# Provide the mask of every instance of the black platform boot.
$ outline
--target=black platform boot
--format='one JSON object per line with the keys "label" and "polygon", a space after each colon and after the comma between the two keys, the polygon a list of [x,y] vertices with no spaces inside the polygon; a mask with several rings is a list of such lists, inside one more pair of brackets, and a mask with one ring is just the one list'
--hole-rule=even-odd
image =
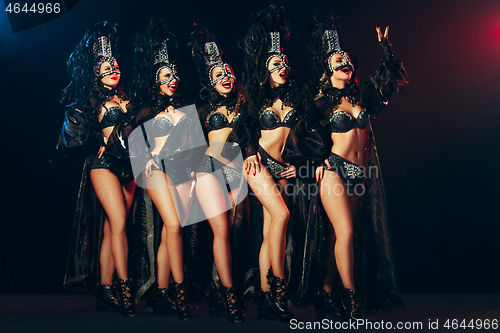
{"label": "black platform boot", "polygon": [[270,292],[266,292],[262,291],[260,296],[261,298],[258,309],[258,316],[259,320],[268,320],[270,317],[269,313],[273,311],[273,308],[271,299]]}
{"label": "black platform boot", "polygon": [[175,285],[176,308],[177,315],[179,319],[186,321],[191,319],[191,314],[190,307],[188,301],[186,289],[186,286],[184,282]]}
{"label": "black platform boot", "polygon": [[233,323],[241,323],[243,320],[243,313],[240,307],[239,301],[236,295],[234,287],[230,287],[220,286],[220,294],[224,306],[226,318]]}
{"label": "black platform boot", "polygon": [[338,320],[344,319],[346,318],[345,311],[342,301],[339,294],[333,292],[331,293],[327,293],[324,288],[320,293],[316,309],[316,320],[321,320],[325,318],[325,315],[329,315],[333,317]]}
{"label": "black platform boot", "polygon": [[345,309],[347,317],[347,319],[357,320],[358,319],[363,319],[360,310],[359,298],[357,294],[355,289],[344,289],[344,292],[343,305]]}
{"label": "black platform boot", "polygon": [[120,303],[116,294],[113,286],[109,285],[98,285],[97,296],[96,309],[101,311],[105,311],[109,308],[115,311],[120,311]]}
{"label": "black platform boot", "polygon": [[177,314],[177,308],[175,303],[170,297],[169,293],[169,289],[165,288],[159,288],[155,293],[152,298],[149,305],[153,308],[153,313],[160,313]]}
{"label": "black platform boot", "polygon": [[135,317],[136,315],[131,289],[131,285],[130,280],[123,280],[119,279],[117,283],[118,287],[118,293],[120,304],[120,311],[123,316],[130,317]]}
{"label": "black platform boot", "polygon": [[293,318],[294,314],[289,312],[287,301],[286,290],[286,282],[284,278],[279,278],[273,275],[271,269],[268,274],[268,282],[270,286],[270,292],[264,292],[264,298],[259,309],[259,319],[266,319],[270,317],[277,320],[284,321],[288,321]]}

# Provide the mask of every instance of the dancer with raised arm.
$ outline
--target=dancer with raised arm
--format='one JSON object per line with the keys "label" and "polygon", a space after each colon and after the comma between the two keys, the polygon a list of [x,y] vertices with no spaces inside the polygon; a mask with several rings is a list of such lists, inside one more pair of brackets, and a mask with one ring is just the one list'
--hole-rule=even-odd
{"label": "dancer with raised arm", "polygon": [[[355,320],[362,318],[360,301],[364,302],[367,310],[382,311],[405,307],[398,290],[394,273],[393,261],[388,232],[385,197],[374,139],[370,123],[386,105],[391,95],[408,85],[407,74],[401,62],[393,57],[392,45],[388,40],[388,26],[384,33],[377,27],[378,40],[385,54],[379,66],[362,85],[358,85],[356,63],[339,37],[334,19],[331,17],[323,23],[316,23],[309,49],[313,53],[312,68],[313,72],[312,93],[325,125],[330,129],[330,137],[333,142],[325,167],[316,168],[316,176],[320,186],[321,201],[332,227],[328,232],[326,249],[327,257],[326,273],[317,309],[318,316],[322,317],[326,313],[336,317]],[[333,281],[337,271],[341,280]]]}

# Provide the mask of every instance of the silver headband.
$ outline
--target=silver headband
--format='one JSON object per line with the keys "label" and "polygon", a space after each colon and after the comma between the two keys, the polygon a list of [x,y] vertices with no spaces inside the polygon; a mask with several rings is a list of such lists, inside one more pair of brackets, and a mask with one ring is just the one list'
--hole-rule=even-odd
{"label": "silver headband", "polygon": [[[323,48],[326,54],[329,55],[327,62],[328,62],[328,66],[331,72],[345,66],[349,66],[354,69],[354,67],[348,55],[345,51],[340,48],[340,42],[339,44],[338,34],[336,30],[325,30],[322,37],[323,41]],[[331,63],[331,57],[336,54],[340,54],[343,58],[343,62],[336,65],[332,68]]]}
{"label": "silver headband", "polygon": [[[171,63],[169,59],[167,45],[165,40],[164,40],[159,50],[155,53],[154,60],[154,65],[160,63],[164,66],[160,66],[157,70],[155,76],[156,81],[157,81],[159,86],[166,84],[170,82],[175,79],[180,82],[180,78],[177,75],[177,69],[175,64]],[[170,77],[158,82],[160,71],[164,68],[168,68],[172,75]]]}
{"label": "silver headband", "polygon": [[[111,47],[111,43],[108,36],[100,36],[97,40],[93,47],[94,57],[96,60],[93,67],[95,75],[101,79],[106,76],[114,74],[121,74],[119,68],[114,65],[116,59],[112,55]],[[104,62],[108,62],[111,66],[111,70],[107,71],[100,75],[100,67]]]}

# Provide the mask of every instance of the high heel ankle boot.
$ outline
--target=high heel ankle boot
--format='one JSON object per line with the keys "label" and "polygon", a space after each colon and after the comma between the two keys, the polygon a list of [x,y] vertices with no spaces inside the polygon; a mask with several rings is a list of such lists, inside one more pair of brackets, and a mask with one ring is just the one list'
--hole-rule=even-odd
{"label": "high heel ankle boot", "polygon": [[243,320],[243,313],[240,307],[239,301],[236,295],[234,287],[230,287],[220,286],[220,295],[222,299],[224,306],[226,318],[233,323],[241,323]]}
{"label": "high heel ankle boot", "polygon": [[115,311],[120,311],[120,303],[116,295],[114,287],[110,285],[98,285],[97,296],[96,308],[101,311],[105,311],[109,308]]}
{"label": "high heel ankle boot", "polygon": [[153,296],[151,300],[150,305],[153,309],[154,313],[160,313],[177,314],[177,308],[175,302],[170,298],[169,293],[169,289],[165,288],[159,288]]}
{"label": "high heel ankle boot", "polygon": [[261,306],[259,308],[259,318],[264,319],[270,317],[277,320],[283,321],[287,321],[293,318],[294,314],[289,311],[287,302],[286,287],[286,282],[284,278],[279,278],[273,275],[271,269],[267,277],[268,277],[268,283],[270,286],[270,293],[264,293],[264,299]]}
{"label": "high heel ankle boot", "polygon": [[344,295],[343,304],[346,312],[347,318],[348,319],[356,320],[359,319],[363,319],[360,310],[359,298],[357,294],[355,289],[346,289],[345,287],[344,291]]}
{"label": "high heel ankle boot", "polygon": [[191,313],[190,311],[190,307],[188,301],[186,289],[186,286],[184,282],[175,285],[176,306],[176,310],[178,318],[185,321],[190,320]]}
{"label": "high heel ankle boot", "polygon": [[121,278],[118,282],[118,292],[120,304],[120,311],[123,316],[130,317],[135,317],[136,315],[131,289],[131,285],[130,280],[121,280]]}
{"label": "high heel ankle boot", "polygon": [[343,307],[342,302],[338,294],[333,292],[329,294],[324,288],[319,295],[318,303],[316,307],[316,319],[320,320],[324,319],[327,314],[337,319],[341,319],[345,318],[345,311]]}

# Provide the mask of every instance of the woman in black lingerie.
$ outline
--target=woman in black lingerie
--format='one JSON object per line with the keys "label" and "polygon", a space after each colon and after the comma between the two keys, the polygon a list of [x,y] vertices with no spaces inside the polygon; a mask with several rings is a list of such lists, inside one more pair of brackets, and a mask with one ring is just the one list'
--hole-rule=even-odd
{"label": "woman in black lingerie", "polygon": [[[180,79],[173,61],[177,47],[175,38],[160,19],[152,19],[149,25],[140,30],[134,37],[135,54],[131,94],[133,103],[141,106],[135,121],[136,130],[129,136],[130,154],[144,163],[137,169],[142,171],[140,185],[147,189],[144,200],[152,200],[162,220],[161,238],[157,249],[146,249],[154,252],[156,273],[156,290],[148,303],[155,311],[176,314],[182,320],[190,320],[190,310],[184,273],[183,248],[182,236],[190,205],[190,200],[194,178],[194,167],[189,169],[189,159],[192,146],[192,117],[181,110],[180,96],[177,90]],[[142,223],[141,219],[145,220],[146,226],[160,221],[151,221],[153,214],[144,216],[140,209],[135,218],[137,223]],[[171,274],[173,278],[175,291],[169,292]],[[145,282],[138,289],[149,288]],[[155,238],[149,232],[146,237]]]}
{"label": "woman in black lingerie", "polygon": [[[314,99],[326,126],[330,129],[330,136],[333,143],[325,166],[316,169],[316,178],[320,185],[321,201],[332,226],[327,235],[327,270],[317,309],[320,318],[326,313],[346,319],[361,319],[360,299],[373,309],[382,310],[405,306],[396,287],[388,238],[385,211],[385,197],[381,183],[381,177],[370,122],[386,105],[391,95],[408,85],[408,78],[402,63],[393,57],[392,48],[388,40],[388,26],[383,34],[377,26],[378,40],[386,55],[378,68],[360,87],[356,77],[356,66],[338,36],[333,17],[321,24],[317,22],[309,48],[313,54],[312,68],[313,72],[312,91]],[[334,277],[338,271],[341,280],[334,284]],[[378,245],[368,242],[372,238],[378,239]]]}
{"label": "woman in black lingerie", "polygon": [[[287,283],[285,279],[285,245],[287,224],[290,214],[286,204],[289,194],[288,180],[296,176],[295,166],[287,162],[286,149],[287,140],[303,113],[302,92],[297,82],[291,75],[286,55],[282,54],[281,41],[289,36],[289,26],[283,7],[270,6],[266,9],[254,14],[250,17],[250,26],[243,42],[246,72],[243,80],[248,100],[249,113],[252,115],[255,141],[247,150],[247,157],[244,164],[247,180],[253,192],[262,205],[263,213],[262,242],[259,254],[260,287],[263,291],[259,310],[259,318],[264,319],[271,317],[277,320],[287,321],[294,316],[288,309]],[[252,224],[256,223],[252,218]]]}
{"label": "woman in black lingerie", "polygon": [[[105,22],[100,22],[87,31],[80,42],[73,51],[67,63],[68,71],[73,79],[63,92],[63,100],[68,102],[65,120],[57,148],[68,155],[80,150],[86,154],[86,158],[79,197],[65,283],[66,288],[92,287],[99,275],[100,281],[97,292],[97,303],[98,309],[112,308],[129,317],[135,316],[134,304],[132,300],[130,281],[128,277],[128,245],[125,224],[131,205],[135,186],[129,160],[120,158],[111,152],[113,146],[121,143],[111,139],[115,126],[127,119],[130,104],[123,92],[117,88],[121,74],[116,60],[112,54],[112,47],[116,42],[116,26]],[[118,299],[112,286],[115,270],[117,275]],[[94,189],[89,187],[89,176]],[[96,201],[94,195],[98,198],[100,205]]]}
{"label": "woman in black lingerie", "polygon": [[[223,53],[213,34],[206,27],[197,27],[191,35],[192,56],[197,66],[198,75],[202,88],[200,92],[200,99],[196,102],[199,118],[209,146],[206,151],[201,165],[197,171],[196,191],[198,200],[213,232],[213,254],[219,278],[218,294],[210,299],[210,314],[223,313],[230,322],[239,323],[243,321],[243,313],[240,307],[239,293],[233,280],[233,259],[232,251],[238,244],[231,244],[233,228],[238,228],[240,214],[236,214],[236,210],[241,202],[246,196],[246,188],[242,178],[243,159],[237,150],[238,146],[230,140],[238,141],[234,129],[244,121],[245,116],[244,112],[245,100],[240,84],[236,80],[232,67],[222,60]],[[236,148],[237,155],[227,152]]]}

